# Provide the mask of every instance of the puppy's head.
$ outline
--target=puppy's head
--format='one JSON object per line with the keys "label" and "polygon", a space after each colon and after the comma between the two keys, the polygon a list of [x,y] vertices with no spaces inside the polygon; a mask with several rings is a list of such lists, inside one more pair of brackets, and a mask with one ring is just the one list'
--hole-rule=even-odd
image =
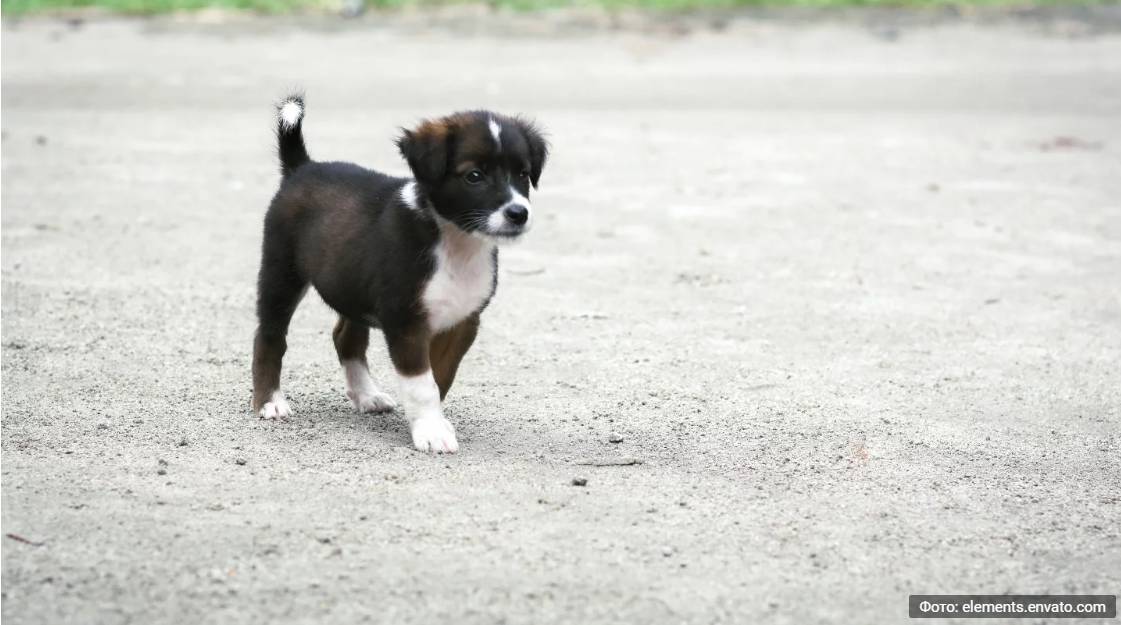
{"label": "puppy's head", "polygon": [[547,155],[547,145],[537,128],[530,122],[485,111],[470,111],[422,122],[415,130],[405,130],[396,143],[438,214],[464,231],[496,239],[515,239],[528,230],[532,220],[532,209],[529,199],[531,185],[536,189]]}

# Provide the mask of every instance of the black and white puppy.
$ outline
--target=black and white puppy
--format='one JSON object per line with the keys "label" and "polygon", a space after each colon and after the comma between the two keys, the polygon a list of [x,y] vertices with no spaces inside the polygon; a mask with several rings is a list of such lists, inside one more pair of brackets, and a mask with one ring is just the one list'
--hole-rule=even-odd
{"label": "black and white puppy", "polygon": [[457,452],[455,431],[440,407],[463,357],[475,339],[481,314],[497,288],[497,244],[519,238],[531,225],[530,187],[536,187],[546,160],[547,144],[531,122],[486,111],[461,112],[426,122],[402,134],[396,142],[415,178],[395,178],[345,162],[318,162],[310,160],[302,135],[304,99],[293,95],[278,107],[278,143],[283,179],[265,217],[257,306],[258,326],[254,342],[252,408],[263,418],[287,417],[292,413],[279,384],[289,322],[309,283],[340,316],[332,336],[346,378],[347,396],[359,413],[394,410],[395,401],[375,387],[369,375],[366,354],[370,327],[382,329],[397,376],[414,446],[421,451]]}

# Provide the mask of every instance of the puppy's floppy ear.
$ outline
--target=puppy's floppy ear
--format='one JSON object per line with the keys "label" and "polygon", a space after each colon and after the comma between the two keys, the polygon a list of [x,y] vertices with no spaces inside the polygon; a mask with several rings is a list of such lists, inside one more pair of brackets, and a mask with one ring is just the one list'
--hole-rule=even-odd
{"label": "puppy's floppy ear", "polygon": [[549,147],[541,131],[533,121],[518,118],[514,120],[526,140],[528,146],[530,161],[530,178],[534,188],[536,188],[547,159]]}
{"label": "puppy's floppy ear", "polygon": [[447,124],[440,121],[429,121],[425,120],[414,130],[404,130],[396,142],[401,154],[405,158],[417,181],[424,185],[431,186],[438,185],[446,174],[448,162],[448,146],[451,135],[451,131]]}

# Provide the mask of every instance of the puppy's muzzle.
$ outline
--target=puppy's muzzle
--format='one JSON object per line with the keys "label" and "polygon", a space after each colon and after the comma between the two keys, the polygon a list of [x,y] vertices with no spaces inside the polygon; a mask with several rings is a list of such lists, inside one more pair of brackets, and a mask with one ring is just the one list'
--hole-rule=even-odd
{"label": "puppy's muzzle", "polygon": [[516,239],[529,230],[531,219],[531,209],[528,203],[515,199],[493,211],[487,220],[485,231],[489,235],[505,239]]}

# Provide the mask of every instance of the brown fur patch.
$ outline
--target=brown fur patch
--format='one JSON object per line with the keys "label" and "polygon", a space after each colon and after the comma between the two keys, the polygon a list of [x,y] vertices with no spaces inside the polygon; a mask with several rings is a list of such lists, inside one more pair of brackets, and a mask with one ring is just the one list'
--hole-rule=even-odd
{"label": "brown fur patch", "polygon": [[429,141],[441,141],[445,139],[450,130],[451,124],[448,123],[449,118],[441,118],[439,119],[422,121],[411,133],[417,139]]}
{"label": "brown fur patch", "polygon": [[455,166],[455,171],[457,175],[463,175],[477,167],[477,165],[474,161],[470,160],[462,160],[457,162]]}
{"label": "brown fur patch", "polygon": [[254,343],[254,351],[252,367],[254,394],[251,408],[255,411],[259,411],[279,387],[283,356],[286,351],[286,338],[282,335],[272,335],[258,330]]}
{"label": "brown fur patch", "polygon": [[430,369],[429,347],[431,339],[431,335],[424,323],[416,323],[412,327],[399,331],[386,330],[386,336],[390,357],[399,375],[411,377],[422,374]]}
{"label": "brown fur patch", "polygon": [[365,366],[369,337],[369,328],[364,325],[356,323],[344,317],[340,317],[332,333],[338,357],[340,362],[352,360],[360,360]]}
{"label": "brown fur patch", "polygon": [[454,380],[459,364],[476,337],[480,321],[479,314],[476,313],[449,329],[433,337],[430,347],[430,361],[434,377],[440,390],[440,399],[444,399]]}

